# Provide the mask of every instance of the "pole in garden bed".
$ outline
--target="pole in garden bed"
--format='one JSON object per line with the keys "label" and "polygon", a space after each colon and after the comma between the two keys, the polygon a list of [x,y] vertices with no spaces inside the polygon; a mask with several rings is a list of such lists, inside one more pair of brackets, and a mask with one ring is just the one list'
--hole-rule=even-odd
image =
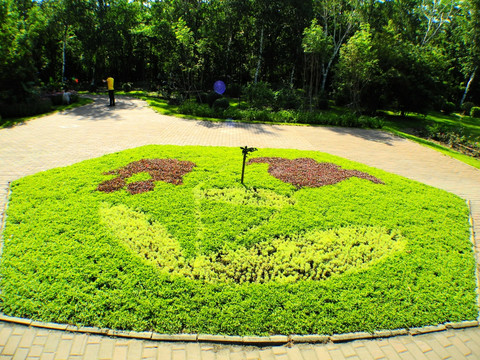
{"label": "pole in garden bed", "polygon": [[244,176],[245,166],[247,155],[251,152],[257,151],[257,149],[253,147],[250,148],[246,146],[244,147],[239,147],[242,149],[243,159],[243,164],[242,168],[241,181],[242,185],[244,185]]}

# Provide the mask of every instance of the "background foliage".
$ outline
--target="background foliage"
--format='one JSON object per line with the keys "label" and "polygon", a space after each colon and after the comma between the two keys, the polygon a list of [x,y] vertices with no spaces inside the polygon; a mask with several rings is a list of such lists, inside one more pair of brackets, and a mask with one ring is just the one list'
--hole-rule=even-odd
{"label": "background foliage", "polygon": [[[267,171],[268,164],[253,164],[246,167],[245,187],[240,184],[242,154],[239,148],[148,146],[109,155],[26,177],[13,183],[5,233],[5,244],[0,267],[1,309],[5,314],[41,320],[121,329],[152,330],[163,333],[283,334],[334,333],[410,327],[476,318],[475,265],[469,234],[468,210],[463,200],[452,194],[356,163],[322,153],[287,150],[260,150],[250,157],[311,158],[368,173],[385,183],[379,184],[353,177],[330,186],[299,189],[272,176]],[[116,176],[104,174],[135,161],[156,158],[195,162],[196,167],[183,177],[183,186],[156,181],[154,191],[132,195],[124,189],[108,193],[96,190],[99,184]],[[250,263],[237,281],[222,280],[201,272],[203,263],[210,266],[222,251],[243,263]],[[321,280],[290,280],[288,263],[309,273],[308,264],[300,261],[311,257],[314,264],[316,251],[325,259],[334,254],[333,262],[321,270]],[[361,257],[365,247],[380,241],[375,260],[351,267],[344,266],[359,259],[356,254],[347,261],[337,261],[353,243]],[[281,275],[273,281],[255,281],[257,256],[265,258]],[[297,244],[306,244],[301,255],[277,263],[270,255],[269,247],[283,248],[283,254],[294,254]],[[199,258],[199,273],[182,274],[181,264]],[[321,239],[322,246],[312,254],[315,239]],[[144,172],[130,181],[146,181]],[[394,238],[399,240],[393,247],[384,243]],[[165,253],[165,245],[173,250]],[[359,243],[354,239],[363,234]],[[331,246],[333,252],[323,252]]]}
{"label": "background foliage", "polygon": [[[68,86],[77,77],[80,87],[94,89],[109,75],[115,76],[119,89],[121,83],[134,84],[147,89],[181,93],[187,96],[194,92],[210,90],[215,80],[225,80],[228,92],[252,82],[268,82],[274,91],[293,88],[303,89],[311,107],[317,107],[320,100],[333,99],[361,111],[373,111],[379,108],[407,112],[424,112],[430,109],[444,110],[452,103],[457,107],[467,100],[479,104],[480,89],[477,79],[480,30],[479,0],[404,0],[400,1],[318,0],[299,1],[293,0],[214,0],[210,1],[188,0],[174,1],[132,0],[0,0],[0,102],[26,98],[38,86]],[[358,64],[354,69],[349,70],[352,63]]]}

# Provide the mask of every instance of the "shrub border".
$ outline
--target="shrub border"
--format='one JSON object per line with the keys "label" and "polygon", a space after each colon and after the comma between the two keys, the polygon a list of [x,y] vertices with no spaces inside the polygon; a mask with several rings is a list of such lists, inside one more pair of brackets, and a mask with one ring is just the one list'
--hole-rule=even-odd
{"label": "shrub border", "polygon": [[[474,222],[470,200],[466,200],[469,211],[470,239],[472,243],[476,267],[477,319],[458,322],[449,322],[441,324],[410,328],[403,328],[391,330],[378,330],[372,333],[366,332],[361,332],[327,335],[316,334],[306,335],[298,335],[246,336],[215,335],[209,334],[162,334],[154,332],[140,332],[109,329],[105,328],[89,327],[38,321],[29,319],[8,316],[0,312],[0,321],[9,323],[50,330],[54,330],[93,335],[141,340],[175,342],[198,342],[237,345],[271,346],[280,345],[331,343],[337,343],[410,335],[413,336],[444,331],[452,329],[480,328],[480,240],[477,244],[474,228]],[[7,212],[11,190],[11,182],[8,182],[6,202],[0,225],[0,261],[4,243],[3,230],[6,224]]]}

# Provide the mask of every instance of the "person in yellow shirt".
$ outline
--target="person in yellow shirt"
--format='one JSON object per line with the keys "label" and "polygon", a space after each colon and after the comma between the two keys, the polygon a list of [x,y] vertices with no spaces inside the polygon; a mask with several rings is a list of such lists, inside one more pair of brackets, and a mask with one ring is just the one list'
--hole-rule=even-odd
{"label": "person in yellow shirt", "polygon": [[102,81],[105,82],[106,82],[110,100],[110,105],[108,106],[115,106],[114,87],[114,81],[113,77],[109,77],[105,80]]}

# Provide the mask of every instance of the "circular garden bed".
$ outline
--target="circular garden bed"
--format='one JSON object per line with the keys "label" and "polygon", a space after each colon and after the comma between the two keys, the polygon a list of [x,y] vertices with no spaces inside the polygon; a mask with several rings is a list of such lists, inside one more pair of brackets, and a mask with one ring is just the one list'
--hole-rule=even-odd
{"label": "circular garden bed", "polygon": [[109,155],[27,177],[13,183],[4,238],[5,244],[0,266],[1,278],[1,308],[5,314],[38,320],[140,331],[151,330],[162,333],[210,333],[242,335],[337,333],[411,327],[476,318],[475,265],[469,234],[468,209],[463,200],[452,194],[347,160],[316,152],[264,149],[249,155],[244,185],[240,183],[242,154],[239,148],[147,146]]}

